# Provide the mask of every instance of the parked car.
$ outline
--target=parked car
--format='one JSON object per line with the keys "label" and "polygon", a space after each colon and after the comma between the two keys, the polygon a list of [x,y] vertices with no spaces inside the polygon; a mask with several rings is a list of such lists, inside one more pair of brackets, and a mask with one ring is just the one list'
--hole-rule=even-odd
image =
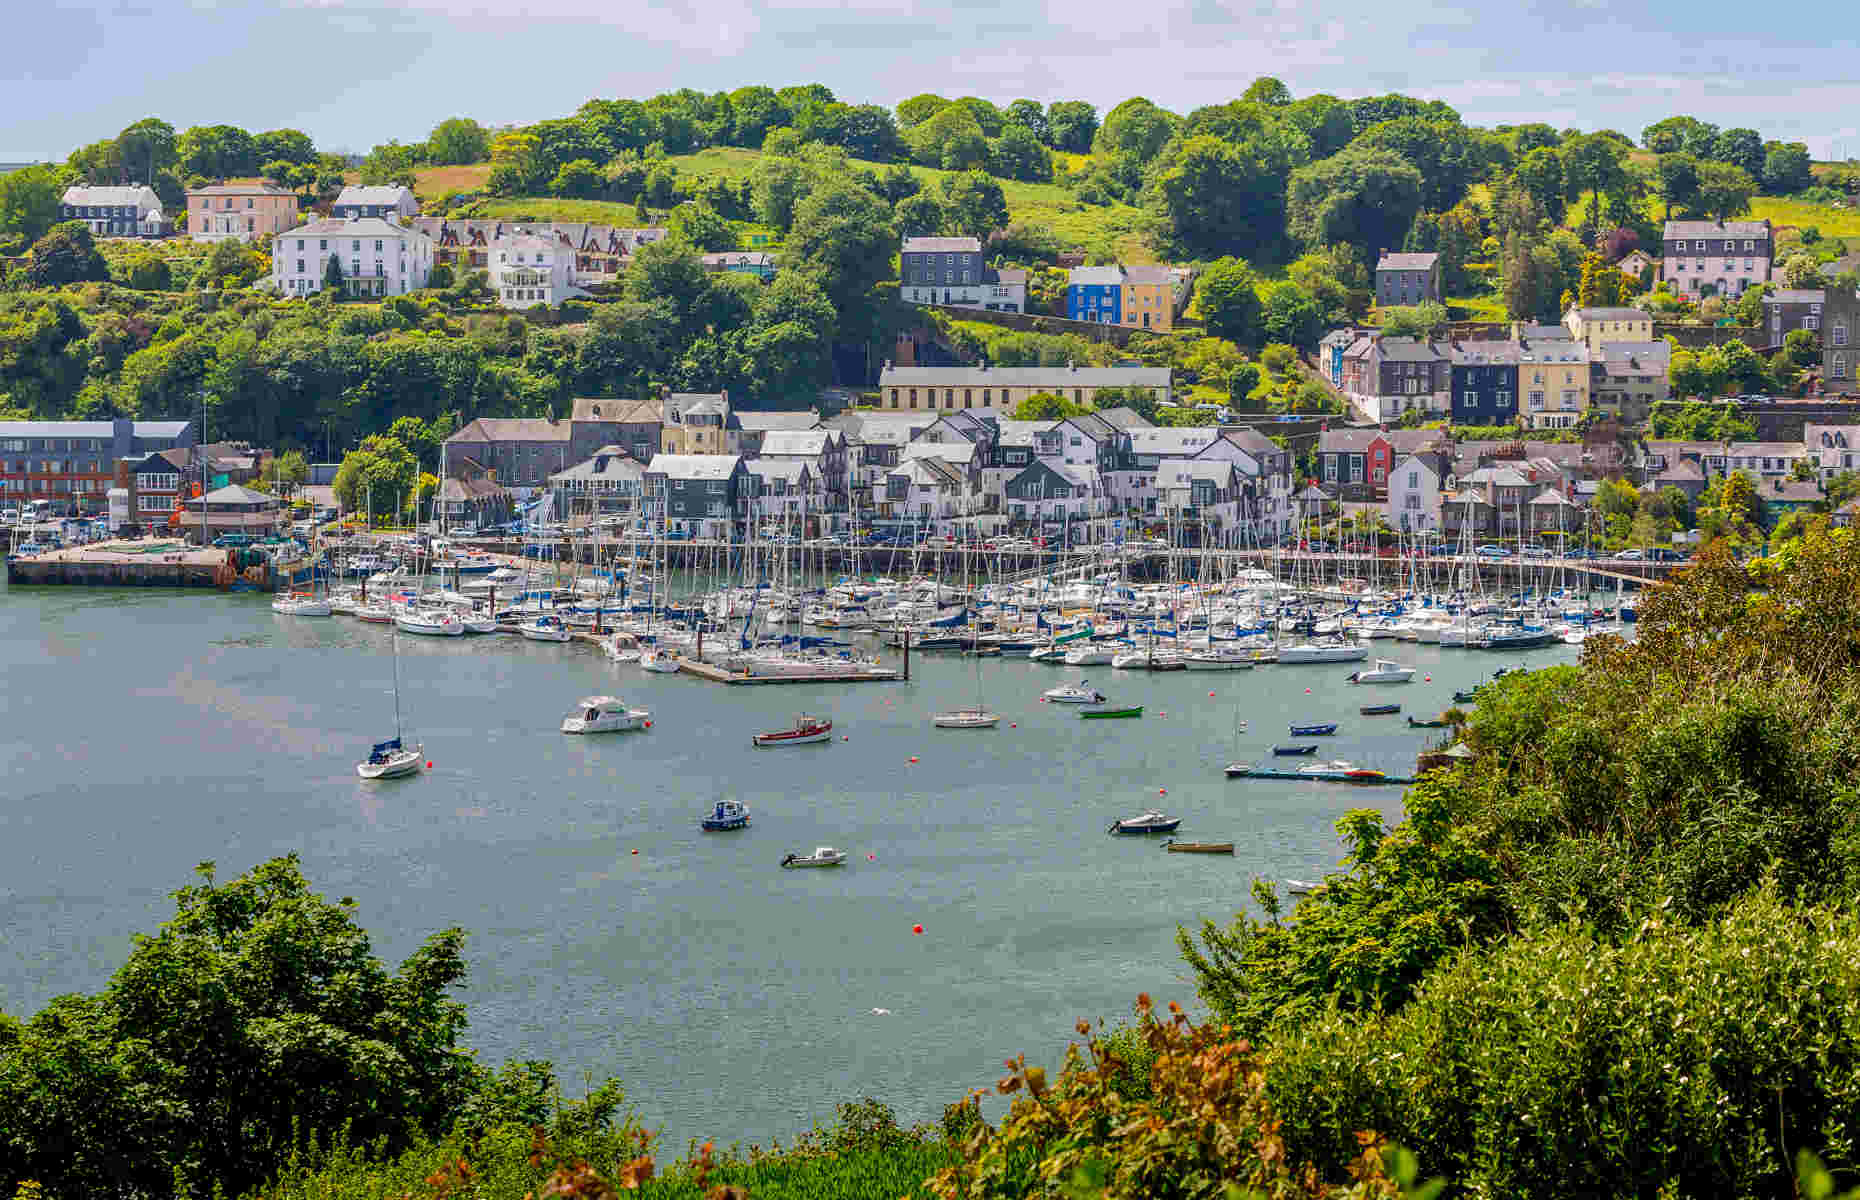
{"label": "parked car", "polygon": [[239,533],[228,533],[216,537],[213,541],[213,546],[223,548],[240,548],[252,545],[254,540],[250,535]]}
{"label": "parked car", "polygon": [[1525,557],[1538,558],[1549,558],[1553,556],[1553,552],[1550,548],[1539,545],[1531,545],[1525,547],[1522,552]]}
{"label": "parked car", "polygon": [[1478,556],[1485,557],[1499,558],[1510,557],[1513,552],[1507,547],[1496,544],[1482,544],[1477,547],[1475,552]]}
{"label": "parked car", "polygon": [[1629,548],[1617,552],[1613,557],[1618,560],[1639,561],[1646,559],[1646,554],[1641,549]]}

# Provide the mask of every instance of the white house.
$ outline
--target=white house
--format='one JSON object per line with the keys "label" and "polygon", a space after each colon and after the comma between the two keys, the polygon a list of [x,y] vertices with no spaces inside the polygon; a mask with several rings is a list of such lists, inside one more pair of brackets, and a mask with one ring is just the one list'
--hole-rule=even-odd
{"label": "white house", "polygon": [[889,521],[934,527],[964,514],[967,503],[963,479],[956,469],[939,459],[926,457],[907,460],[886,472],[874,489],[874,500],[879,518]]}
{"label": "white house", "polygon": [[495,239],[490,248],[490,285],[501,306],[512,309],[559,305],[563,300],[583,294],[573,281],[575,258],[573,250],[553,238],[520,230]]}
{"label": "white house", "polygon": [[322,291],[327,277],[327,264],[332,258],[338,263],[345,295],[355,297],[405,294],[426,287],[433,263],[433,243],[427,235],[378,217],[347,220],[320,220],[292,230],[275,238],[272,247],[272,281],[283,296],[303,296]]}
{"label": "white house", "polygon": [[819,478],[806,460],[758,458],[745,461],[745,468],[759,479],[759,487],[748,505],[750,516],[757,521],[783,522],[821,515],[827,504],[826,495]]}
{"label": "white house", "polygon": [[837,430],[815,427],[811,429],[772,429],[763,433],[759,453],[765,459],[804,462],[809,465],[813,479],[823,493],[823,503],[829,503],[836,509],[844,509],[848,495],[848,455],[845,435]]}
{"label": "white house", "polygon": [[331,215],[338,218],[383,217],[403,224],[419,213],[419,203],[410,189],[402,184],[378,186],[352,185],[344,187],[331,207]]}
{"label": "white house", "polygon": [[1804,426],[1804,444],[1815,457],[1819,476],[1823,482],[1842,472],[1860,469],[1860,425],[1830,425],[1809,423]]}
{"label": "white house", "polygon": [[95,236],[122,236],[157,237],[165,233],[168,225],[159,196],[147,185],[111,186],[76,185],[66,189],[61,199],[60,219],[83,221]]}
{"label": "white house", "polygon": [[1004,487],[1006,515],[1016,521],[1041,521],[1044,525],[1075,524],[1083,531],[1085,522],[1104,515],[1107,502],[1103,481],[1095,467],[1069,464],[1055,457],[1040,457],[1006,481]]}
{"label": "white house", "polygon": [[1438,471],[1429,457],[1411,454],[1398,460],[1388,479],[1385,518],[1390,528],[1407,533],[1437,531],[1441,528],[1442,482]]}
{"label": "white house", "polygon": [[1206,544],[1229,545],[1235,542],[1243,521],[1243,496],[1245,477],[1238,464],[1230,459],[1173,459],[1164,459],[1158,466],[1158,492],[1164,514],[1182,529],[1195,529]]}

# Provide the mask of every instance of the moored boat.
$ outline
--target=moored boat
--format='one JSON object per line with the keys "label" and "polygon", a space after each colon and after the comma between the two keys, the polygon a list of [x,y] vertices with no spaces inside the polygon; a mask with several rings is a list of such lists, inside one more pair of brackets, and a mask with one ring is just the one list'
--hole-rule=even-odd
{"label": "moored boat", "polygon": [[1209,842],[1179,842],[1172,839],[1164,843],[1164,848],[1172,853],[1219,854],[1233,855],[1234,851],[1234,844],[1230,842],[1221,843]]}
{"label": "moored boat", "polygon": [[462,636],[465,631],[464,622],[457,616],[449,612],[408,608],[402,608],[394,612],[393,621],[397,628],[404,632],[426,636]]}
{"label": "moored boat", "polygon": [[1302,724],[1293,724],[1289,726],[1289,732],[1294,736],[1327,736],[1335,734],[1338,728],[1337,723]]}
{"label": "moored boat", "polygon": [[677,658],[669,651],[660,647],[655,647],[643,652],[638,661],[642,669],[654,673],[676,673],[679,669]]}
{"label": "moored boat", "polygon": [[1044,699],[1052,703],[1073,704],[1093,704],[1102,703],[1105,699],[1104,695],[1090,688],[1086,680],[1080,679],[1072,683],[1049,689],[1042,694]]}
{"label": "moored boat", "polygon": [[1409,683],[1415,673],[1415,669],[1389,660],[1377,660],[1372,668],[1352,673],[1348,678],[1350,682],[1357,684],[1378,684]]}
{"label": "moored boat", "polygon": [[571,634],[564,622],[559,617],[544,613],[519,625],[519,631],[525,639],[542,642],[565,643],[571,640]]}
{"label": "moored boat", "polygon": [[1144,835],[1174,832],[1183,818],[1166,816],[1158,810],[1147,810],[1137,816],[1114,820],[1106,831],[1115,835]]}
{"label": "moored boat", "polygon": [[1272,752],[1275,756],[1286,757],[1308,756],[1314,754],[1318,747],[1317,743],[1305,743],[1301,744],[1291,744],[1273,745]]}
{"label": "moored boat", "polygon": [[419,773],[422,769],[423,757],[423,746],[416,745],[413,749],[405,748],[399,736],[393,739],[373,746],[370,755],[364,762],[357,764],[357,773],[361,778],[372,780],[399,778]]}
{"label": "moored boat", "polygon": [[788,729],[761,733],[752,735],[752,744],[757,747],[776,747],[809,744],[830,743],[833,725],[830,719],[801,714],[796,719],[794,726]]}
{"label": "moored boat", "polygon": [[702,830],[706,832],[734,831],[745,827],[750,823],[750,816],[746,805],[739,801],[731,800],[717,801],[708,817],[701,818],[700,825]]}
{"label": "moored boat", "polygon": [[1442,718],[1438,718],[1427,720],[1418,720],[1411,715],[1407,719],[1408,726],[1412,728],[1426,728],[1431,729],[1448,727],[1449,722]]}
{"label": "moored boat", "polygon": [[1364,705],[1359,708],[1360,715],[1370,716],[1377,715],[1395,715],[1401,712],[1401,704],[1377,704],[1375,705]]}
{"label": "moored boat", "polygon": [[1088,707],[1079,709],[1079,716],[1083,719],[1112,719],[1141,718],[1144,711],[1143,705],[1116,707]]}
{"label": "moored boat", "polygon": [[625,701],[609,696],[594,696],[581,699],[575,711],[566,716],[561,723],[561,732],[571,734],[586,734],[636,730],[650,727],[650,710],[630,706]]}
{"label": "moored boat", "polygon": [[846,853],[832,847],[823,846],[815,848],[811,855],[798,855],[791,853],[784,858],[780,865],[785,869],[797,869],[838,867],[846,861]]}
{"label": "moored boat", "polygon": [[961,729],[991,729],[998,725],[999,715],[982,708],[953,710],[934,714],[932,720],[933,725],[938,728]]}
{"label": "moored boat", "polygon": [[327,617],[333,615],[333,608],[329,599],[306,593],[292,593],[278,596],[274,599],[271,606],[274,612],[284,615],[307,617]]}

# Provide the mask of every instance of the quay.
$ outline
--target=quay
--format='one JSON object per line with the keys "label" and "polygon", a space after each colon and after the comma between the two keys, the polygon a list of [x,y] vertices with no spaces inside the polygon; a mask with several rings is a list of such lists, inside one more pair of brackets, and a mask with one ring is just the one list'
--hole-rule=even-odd
{"label": "quay", "polygon": [[847,670],[832,673],[789,676],[785,675],[756,675],[740,672],[732,672],[716,665],[688,658],[679,657],[680,671],[709,681],[735,685],[799,684],[816,683],[896,682],[903,678],[902,673],[894,668],[869,666],[861,667],[849,665]]}
{"label": "quay", "polygon": [[237,550],[191,547],[177,541],[157,542],[111,541],[52,550],[30,556],[8,556],[5,574],[10,585],[228,589],[274,591],[275,578],[268,562],[248,564],[241,561]]}

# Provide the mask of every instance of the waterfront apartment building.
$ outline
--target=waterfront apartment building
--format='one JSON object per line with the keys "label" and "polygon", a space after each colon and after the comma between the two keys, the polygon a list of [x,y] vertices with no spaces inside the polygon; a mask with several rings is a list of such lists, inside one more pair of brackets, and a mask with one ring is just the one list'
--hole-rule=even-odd
{"label": "waterfront apartment building", "polygon": [[1172,372],[1169,368],[1140,366],[1084,367],[1073,365],[1046,367],[999,367],[986,364],[972,367],[897,367],[887,360],[879,376],[880,408],[887,412],[921,410],[940,412],[975,409],[1005,414],[1031,395],[1049,392],[1077,405],[1092,407],[1102,388],[1142,388],[1152,392],[1159,406],[1170,404]]}
{"label": "waterfront apartment building", "polygon": [[1667,221],[1663,233],[1663,276],[1677,294],[1738,296],[1751,287],[1771,280],[1773,243],[1770,220],[1750,221]]}
{"label": "waterfront apartment building", "polygon": [[298,197],[288,189],[262,182],[247,184],[219,184],[188,190],[186,197],[188,232],[192,240],[202,242],[229,240],[252,241],[265,234],[278,235],[298,224]]}
{"label": "waterfront apartment building", "polygon": [[167,232],[167,222],[159,196],[147,185],[109,186],[77,185],[66,189],[61,198],[60,219],[82,221],[96,237],[158,237]]}
{"label": "waterfront apartment building", "polygon": [[422,233],[379,217],[314,221],[274,240],[272,247],[272,283],[285,296],[305,296],[322,291],[330,274],[329,261],[336,260],[345,297],[375,297],[404,294],[426,287],[433,263],[433,241]]}
{"label": "waterfront apartment building", "polygon": [[748,514],[750,504],[759,494],[758,477],[747,468],[742,457],[732,454],[676,454],[660,453],[646,467],[644,477],[649,512],[664,522],[665,531],[692,538],[728,538],[736,521]]}
{"label": "waterfront apartment building", "polygon": [[117,461],[193,445],[194,424],[183,420],[135,420],[120,418],[107,421],[0,421],[0,507],[17,507],[25,501],[46,500],[64,512],[103,512],[110,487],[114,486]]}
{"label": "waterfront apartment building", "polygon": [[360,185],[345,186],[331,207],[331,216],[341,219],[368,217],[383,217],[403,224],[419,214],[419,203],[409,188],[403,185],[368,186]]}

